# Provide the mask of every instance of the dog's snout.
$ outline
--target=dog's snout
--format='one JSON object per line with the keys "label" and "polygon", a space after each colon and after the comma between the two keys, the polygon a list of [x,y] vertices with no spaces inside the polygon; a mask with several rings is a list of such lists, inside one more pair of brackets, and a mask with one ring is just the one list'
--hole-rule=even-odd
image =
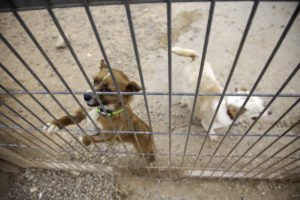
{"label": "dog's snout", "polygon": [[84,93],[84,95],[83,96],[85,101],[88,101],[92,99],[92,94],[90,93]]}

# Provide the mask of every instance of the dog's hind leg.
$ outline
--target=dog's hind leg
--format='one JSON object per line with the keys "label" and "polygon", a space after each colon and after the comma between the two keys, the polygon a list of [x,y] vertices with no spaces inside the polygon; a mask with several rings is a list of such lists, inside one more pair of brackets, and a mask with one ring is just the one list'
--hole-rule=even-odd
{"label": "dog's hind leg", "polygon": [[[137,139],[140,145],[136,142],[134,138],[132,138],[132,144],[133,144],[135,148],[138,153],[144,154],[145,159],[146,159],[148,164],[153,162],[155,161],[154,148],[154,143],[153,136],[149,134],[150,135],[139,134],[138,136],[137,134]],[[141,154],[140,156],[142,156]]]}
{"label": "dog's hind leg", "polygon": [[[210,139],[213,141],[215,141],[219,138],[218,137],[216,134],[214,128],[215,130],[215,122],[214,122],[208,134]],[[201,123],[203,127],[205,130],[206,131],[208,131],[209,127],[208,127],[211,122],[206,118],[207,119],[201,120]]]}

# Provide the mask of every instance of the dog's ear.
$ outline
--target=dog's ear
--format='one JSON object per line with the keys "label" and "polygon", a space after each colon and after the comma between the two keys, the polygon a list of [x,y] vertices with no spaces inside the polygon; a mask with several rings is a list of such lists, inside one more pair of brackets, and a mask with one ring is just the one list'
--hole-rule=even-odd
{"label": "dog's ear", "polygon": [[126,89],[126,91],[131,92],[138,92],[142,89],[136,82],[132,81],[131,81],[127,84]]}
{"label": "dog's ear", "polygon": [[[240,109],[239,107],[232,105],[228,105],[227,108],[227,113],[232,120],[235,119]],[[247,109],[245,108],[243,108],[241,112],[242,115]]]}
{"label": "dog's ear", "polygon": [[108,68],[107,65],[106,65],[104,60],[102,59],[101,58],[100,65],[100,70],[107,69]]}

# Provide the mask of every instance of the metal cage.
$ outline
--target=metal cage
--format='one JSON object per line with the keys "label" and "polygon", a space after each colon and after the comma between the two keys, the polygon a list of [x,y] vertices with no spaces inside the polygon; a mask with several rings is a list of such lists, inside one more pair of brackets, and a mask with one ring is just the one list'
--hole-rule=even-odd
{"label": "metal cage", "polygon": [[[139,0],[125,1],[112,0],[100,1],[75,0],[69,1],[58,0],[48,1],[33,1],[5,0],[0,5],[1,13],[11,13],[33,43],[57,78],[65,87],[67,91],[53,91],[47,85],[47,79],[40,77],[34,70],[34,66],[30,65],[5,34],[1,34],[2,47],[8,50],[25,68],[43,90],[35,90],[27,87],[23,80],[19,80],[16,76],[16,70],[10,70],[13,66],[5,66],[1,60],[1,73],[9,77],[22,90],[13,88],[1,81],[1,90],[0,157],[18,166],[25,167],[52,168],[57,169],[95,171],[112,167],[124,170],[131,168],[144,171],[143,175],[147,176],[162,177],[166,176],[170,177],[231,178],[267,179],[290,180],[299,181],[300,164],[299,155],[299,119],[279,133],[272,131],[275,126],[292,111],[297,110],[300,94],[296,92],[283,93],[284,89],[297,74],[300,67],[298,63],[275,93],[254,93],[297,18],[299,13],[299,2],[295,8],[277,41],[248,94],[239,94],[227,92],[249,32],[257,10],[261,1],[252,1],[252,6],[228,75],[222,93],[212,93],[208,94],[199,92],[204,64],[206,57],[213,21],[216,1],[186,0],[163,1],[159,0]],[[140,155],[128,150],[126,145],[122,144],[124,151],[109,145],[100,146],[95,144],[94,148],[88,148],[79,141],[78,136],[87,133],[81,124],[76,123],[75,128],[64,128],[64,134],[57,133],[54,137],[43,133],[42,126],[47,126],[46,119],[42,118],[29,103],[33,102],[46,112],[50,119],[57,119],[56,115],[44,104],[42,96],[48,96],[68,117],[73,118],[69,112],[70,108],[66,108],[60,100],[60,96],[71,96],[78,106],[85,109],[78,97],[83,91],[73,90],[60,71],[61,68],[56,66],[46,51],[42,46],[22,16],[22,11],[45,10],[59,32],[77,66],[93,93],[108,94],[104,92],[96,92],[93,88],[85,67],[81,62],[53,9],[71,7],[83,7],[101,53],[108,67],[118,92],[109,92],[109,94],[118,95],[124,107],[123,95],[130,95],[143,96],[147,122],[152,132],[108,131],[118,135],[127,133],[136,134],[153,134],[155,138],[159,136],[165,139],[166,151],[155,153],[158,160],[152,165],[140,165],[134,162],[133,167],[127,163],[108,163],[104,161],[99,161],[99,155],[104,156],[116,155],[116,161],[120,156],[125,157]],[[180,2],[209,3],[208,19],[203,44],[201,63],[199,63],[199,74],[195,92],[181,92],[173,91],[172,82],[172,57],[171,53],[172,43],[172,5]],[[166,6],[167,53],[168,85],[168,91],[146,91],[144,77],[131,9],[131,4],[143,4],[145,3],[160,3]],[[125,6],[131,40],[135,57],[138,74],[142,88],[142,92],[121,92],[114,77],[108,55],[91,10],[93,6],[112,5]],[[209,154],[203,154],[208,142],[208,135],[224,97],[236,95],[247,96],[242,106],[244,109],[251,96],[265,97],[269,99],[264,109],[254,121],[240,133],[232,134],[232,129],[241,113],[241,109],[232,123],[224,133],[219,134],[220,140],[211,150]],[[220,96],[219,102],[207,132],[192,131],[195,108],[198,96]],[[173,132],[172,121],[172,99],[178,96],[189,96],[194,99],[192,113],[188,116],[189,122],[187,131]],[[291,105],[287,105],[283,112],[261,133],[248,134],[277,98],[288,98],[294,100]],[[154,130],[152,117],[148,98],[153,97],[168,97],[167,130]],[[192,138],[200,138],[196,153],[187,152]],[[220,150],[229,137],[235,138],[231,148],[227,151],[220,154]],[[179,153],[175,152],[171,143],[179,137],[184,138],[177,141],[183,146]],[[267,143],[259,143],[265,138],[269,139]],[[258,148],[255,153],[249,154],[250,150]],[[26,96],[27,100],[21,100],[20,96]],[[244,147],[245,141],[250,143]],[[284,140],[282,145],[276,145]],[[25,116],[24,111],[29,112]],[[104,133],[108,130],[100,130]],[[129,117],[127,122],[131,123]],[[244,148],[240,148],[242,144]]]}

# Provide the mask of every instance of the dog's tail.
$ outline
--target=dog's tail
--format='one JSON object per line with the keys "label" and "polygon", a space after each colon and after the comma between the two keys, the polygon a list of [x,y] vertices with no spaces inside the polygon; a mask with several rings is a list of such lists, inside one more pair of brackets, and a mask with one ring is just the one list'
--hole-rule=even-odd
{"label": "dog's tail", "polygon": [[172,50],[172,52],[180,56],[189,57],[191,57],[193,61],[194,60],[195,60],[196,57],[200,57],[200,55],[197,51],[189,49],[186,49],[178,47],[173,47]]}

